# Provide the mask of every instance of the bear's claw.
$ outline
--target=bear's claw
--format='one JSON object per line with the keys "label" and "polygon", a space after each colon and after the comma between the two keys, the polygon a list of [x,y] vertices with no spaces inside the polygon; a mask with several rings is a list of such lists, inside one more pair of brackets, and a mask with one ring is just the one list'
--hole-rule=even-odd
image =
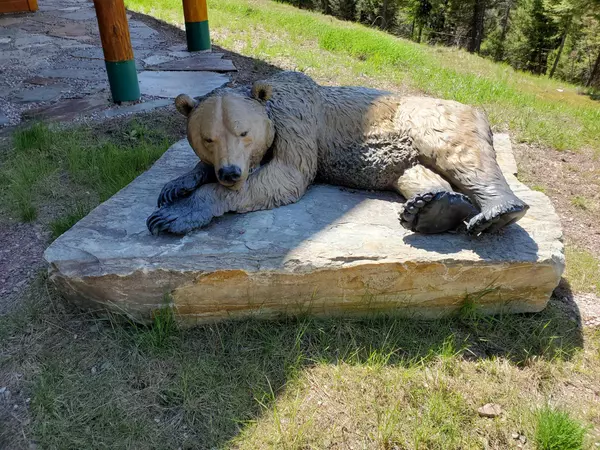
{"label": "bear's claw", "polygon": [[197,186],[189,182],[186,184],[186,179],[175,179],[165,185],[158,196],[157,205],[159,208],[166,205],[174,203],[177,200],[189,196],[193,192],[196,187]]}
{"label": "bear's claw", "polygon": [[213,216],[209,206],[193,196],[181,199],[171,204],[164,205],[149,216],[146,222],[147,227],[151,234],[156,235],[163,233],[168,233],[182,235],[206,225],[212,220]]}
{"label": "bear's claw", "polygon": [[521,219],[526,213],[529,208],[528,205],[517,199],[516,200],[508,201],[501,203],[490,208],[486,208],[480,213],[471,218],[467,225],[467,233],[473,235],[478,235],[483,232],[495,232]]}
{"label": "bear's claw", "polygon": [[430,192],[418,195],[410,199],[405,203],[403,211],[399,214],[400,222],[403,227],[412,231],[427,234],[440,233],[458,229],[465,221],[477,214],[477,210],[466,195],[455,192],[442,191],[440,192]]}

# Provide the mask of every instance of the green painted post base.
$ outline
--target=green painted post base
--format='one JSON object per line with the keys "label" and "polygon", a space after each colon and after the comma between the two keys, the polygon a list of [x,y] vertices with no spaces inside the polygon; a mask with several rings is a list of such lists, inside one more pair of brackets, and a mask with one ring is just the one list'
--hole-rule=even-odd
{"label": "green painted post base", "polygon": [[200,22],[186,22],[185,24],[186,30],[187,46],[189,52],[210,50],[211,48],[208,20]]}
{"label": "green painted post base", "polygon": [[140,99],[140,92],[135,63],[135,60],[127,60],[129,61],[113,62],[105,61],[106,68],[112,96],[115,103],[126,101],[134,101]]}

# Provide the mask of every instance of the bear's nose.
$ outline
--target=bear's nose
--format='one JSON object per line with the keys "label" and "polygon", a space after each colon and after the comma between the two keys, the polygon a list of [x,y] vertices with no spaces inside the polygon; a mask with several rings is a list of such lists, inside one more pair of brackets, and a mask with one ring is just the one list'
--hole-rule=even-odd
{"label": "bear's nose", "polygon": [[218,177],[220,181],[227,183],[234,183],[238,181],[241,177],[242,172],[240,167],[234,165],[230,165],[220,168],[218,171]]}

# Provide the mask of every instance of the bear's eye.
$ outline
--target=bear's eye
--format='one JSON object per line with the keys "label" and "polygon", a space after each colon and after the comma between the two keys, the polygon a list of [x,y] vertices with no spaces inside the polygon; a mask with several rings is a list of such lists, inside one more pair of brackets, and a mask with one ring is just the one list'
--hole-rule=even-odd
{"label": "bear's eye", "polygon": [[248,133],[247,131],[243,132],[239,135],[242,137],[246,137]]}
{"label": "bear's eye", "polygon": [[213,141],[212,139],[208,138],[204,138],[204,141],[207,143],[212,143]]}

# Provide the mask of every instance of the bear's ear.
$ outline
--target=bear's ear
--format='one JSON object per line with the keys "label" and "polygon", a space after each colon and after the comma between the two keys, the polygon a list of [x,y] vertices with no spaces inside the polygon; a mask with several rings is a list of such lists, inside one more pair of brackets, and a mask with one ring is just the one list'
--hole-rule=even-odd
{"label": "bear's ear", "polygon": [[252,89],[252,97],[262,102],[266,102],[271,98],[272,94],[272,86],[263,82],[258,81],[253,84]]}
{"label": "bear's ear", "polygon": [[189,95],[181,94],[176,97],[175,102],[176,109],[183,115],[187,118],[197,104]]}

